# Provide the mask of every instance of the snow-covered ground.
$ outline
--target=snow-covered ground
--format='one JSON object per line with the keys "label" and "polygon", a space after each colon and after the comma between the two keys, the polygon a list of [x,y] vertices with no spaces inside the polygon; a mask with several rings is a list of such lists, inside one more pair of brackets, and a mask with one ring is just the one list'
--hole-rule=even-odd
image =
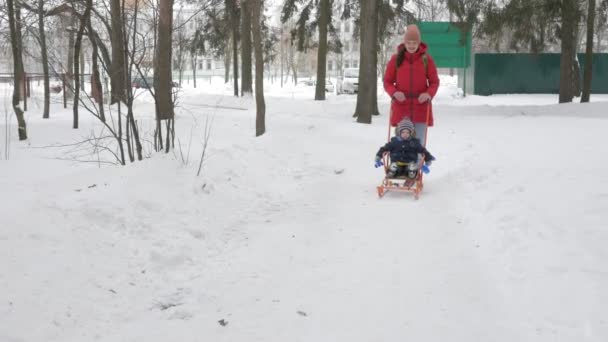
{"label": "snow-covered ground", "polygon": [[[556,105],[557,95],[458,96],[455,80],[445,76],[435,103],[435,126],[429,130],[429,150],[437,157],[420,200],[415,201],[410,194],[390,193],[378,200],[375,188],[381,181],[381,171],[373,167],[374,154],[386,139],[388,101],[381,96],[381,115],[369,126],[352,121],[356,97],[329,95],[328,101],[313,101],[313,87],[267,85],[267,133],[255,139],[255,107],[253,99],[233,98],[229,84],[199,82],[199,89],[183,87],[176,125],[182,152],[152,153],[149,143],[144,146],[151,158],[123,167],[69,160],[96,160],[96,153],[70,145],[100,133],[100,125],[83,113],[79,130],[71,129],[71,109],[64,110],[56,97],[50,120],[41,120],[40,96],[33,98],[27,113],[29,141],[18,142],[8,88],[0,88],[0,204],[0,342],[188,341],[352,341],[608,341],[608,171],[606,133],[608,129],[608,95],[592,96],[592,103]],[[148,96],[139,97],[136,111],[143,134],[152,132],[153,106]],[[211,119],[211,137],[201,177],[196,177],[206,117]],[[9,160],[5,153],[5,117],[10,129]]]}

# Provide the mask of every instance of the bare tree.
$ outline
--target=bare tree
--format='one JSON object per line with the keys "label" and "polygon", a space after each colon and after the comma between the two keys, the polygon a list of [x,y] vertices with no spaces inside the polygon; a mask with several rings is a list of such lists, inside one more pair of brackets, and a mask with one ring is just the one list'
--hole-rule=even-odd
{"label": "bare tree", "polygon": [[197,77],[196,73],[198,61],[198,55],[197,53],[190,50],[191,63],[193,86],[195,88],[197,88]]}
{"label": "bare tree", "polygon": [[561,24],[561,51],[560,72],[559,95],[559,103],[572,102],[574,95],[575,73],[574,68],[576,49],[576,39],[575,30],[578,23],[579,10],[577,0],[563,0],[561,4],[561,15],[562,19]]}
{"label": "bare tree", "polygon": [[161,121],[166,119],[166,132],[167,130],[165,150],[169,152],[173,136],[174,128],[174,106],[172,96],[172,74],[171,70],[172,54],[172,29],[173,7],[173,0],[159,0],[158,40],[156,52],[156,60],[158,76],[158,84],[155,85],[156,93],[157,119],[157,131],[156,138],[160,141],[158,146],[162,146],[162,133]]}
{"label": "bare tree", "polygon": [[22,42],[20,33],[18,31],[17,19],[21,16],[17,13],[21,10],[14,4],[13,0],[7,0],[7,8],[12,50],[13,57],[14,79],[14,83],[12,103],[13,109],[17,118],[19,140],[27,140],[27,134],[26,123],[24,119],[23,111],[20,107],[20,90],[23,88],[24,76],[22,57],[22,50],[21,46]]}
{"label": "bare tree", "polygon": [[317,62],[317,71],[315,95],[315,100],[325,100],[325,89],[326,71],[328,43],[328,28],[331,12],[330,0],[320,0],[319,9],[319,38]]}
{"label": "bare tree", "polygon": [[239,21],[238,17],[239,13],[238,8],[236,4],[236,0],[225,0],[226,14],[229,18],[228,19],[232,34],[231,38],[232,44],[233,70],[234,96],[239,97],[239,86],[238,80],[239,76],[238,69],[239,71],[238,62],[238,48],[239,26]]}
{"label": "bare tree", "polygon": [[[111,24],[111,35],[112,57],[110,70],[111,86],[111,102],[112,104],[120,101],[125,102],[125,78],[126,70],[124,46],[124,34],[123,30],[124,20],[122,13],[121,0],[110,0]],[[170,45],[167,50],[171,50]]]}
{"label": "bare tree", "polygon": [[48,56],[46,40],[46,36],[44,26],[44,0],[38,0],[38,39],[41,50],[41,60],[44,77],[44,97],[43,118],[47,119],[50,115],[49,111],[50,103],[50,86],[49,73]]}
{"label": "bare tree", "polygon": [[201,27],[197,27],[192,38],[189,39],[188,44],[189,53],[191,58],[192,71],[193,81],[193,85],[195,89],[197,87],[196,72],[198,62],[198,58],[199,54],[203,54],[205,52],[204,41]]}
{"label": "bare tree", "polygon": [[[131,15],[130,26],[125,27],[125,58],[128,63],[126,78],[129,82],[132,78],[134,68],[143,76],[141,72],[141,64],[147,53],[145,36],[138,42],[137,37],[141,36],[138,30],[138,23],[139,5],[141,0],[136,0]],[[132,87],[126,86],[127,108],[126,135],[127,149],[131,163],[134,161],[134,150],[136,151],[138,160],[142,160],[142,146],[140,136],[139,129],[135,120],[133,108],[134,100],[134,91]],[[137,56],[138,48],[138,43],[140,43],[141,51],[141,56]],[[123,16],[127,22],[127,15],[123,9]],[[131,41],[131,45],[129,48],[129,41]]]}
{"label": "bare tree", "polygon": [[262,0],[250,0],[251,17],[252,23],[253,42],[255,53],[255,87],[256,109],[256,136],[259,136],[265,133],[265,103],[263,87],[264,62],[263,53],[263,44],[261,36],[261,15],[260,15],[262,4]]}
{"label": "bare tree", "polygon": [[78,113],[81,77],[82,77],[80,70],[80,56],[82,49],[82,39],[84,34],[84,30],[89,19],[91,11],[91,7],[87,6],[86,7],[83,15],[80,19],[79,27],[76,38],[75,42],[74,51],[74,78],[75,82],[74,89],[73,116],[73,128],[77,129],[79,125],[79,118]]}
{"label": "bare tree", "polygon": [[292,75],[292,79],[294,84],[297,84],[298,80],[298,71],[300,58],[299,57],[300,53],[299,52],[294,46],[290,44],[289,47],[287,57],[288,68],[290,68]]}
{"label": "bare tree", "polygon": [[[103,90],[101,82],[101,77],[100,75],[98,62],[99,58],[98,47],[98,43],[95,37],[94,31],[92,26],[91,17],[89,14],[87,22],[87,30],[88,36],[92,46],[92,70],[91,83],[94,90],[92,95],[99,106],[99,119],[105,124],[105,116],[103,96]],[[86,6],[92,9],[92,0],[86,0]]]}
{"label": "bare tree", "polygon": [[241,3],[241,70],[242,77],[241,84],[241,96],[253,93],[252,80],[252,58],[251,25],[252,0],[242,0]]}
{"label": "bare tree", "polygon": [[65,80],[63,81],[67,83],[67,97],[73,97],[74,80],[73,75],[74,66],[73,68],[74,60],[74,47],[76,30],[75,27],[77,19],[75,13],[69,13],[69,15],[66,30],[68,34],[68,49],[67,64],[65,68]]}
{"label": "bare tree", "polygon": [[[226,45],[224,51],[224,66],[225,70],[224,75],[224,83],[228,83],[230,79],[230,75],[231,55],[231,45],[227,44]],[[232,38],[229,39],[232,40]]]}
{"label": "bare tree", "polygon": [[[69,13],[71,17],[80,20],[72,51],[74,52],[72,59],[74,63],[70,70],[74,72],[76,85],[68,84],[68,88],[74,92],[75,96],[74,109],[84,108],[98,118],[103,125],[102,132],[99,136],[88,139],[77,145],[94,145],[94,149],[106,151],[113,155],[120,164],[125,164],[124,142],[126,141],[131,161],[134,161],[133,145],[137,148],[138,160],[142,160],[142,148],[136,123],[134,119],[132,107],[133,94],[131,88],[126,92],[128,112],[126,116],[127,120],[123,120],[124,115],[120,111],[122,101],[118,102],[118,115],[114,115],[110,112],[110,120],[106,120],[104,113],[103,94],[101,87],[98,62],[101,61],[105,70],[110,70],[111,63],[107,49],[92,23],[91,18],[93,12],[104,25],[96,27],[110,27],[93,7],[93,0],[84,0],[86,8],[80,3],[77,8],[84,8],[84,13],[80,14],[74,7],[75,3],[64,3],[45,12],[45,16],[52,16],[65,13]],[[89,39],[92,49],[92,93],[88,94],[82,87],[82,79],[81,58],[87,51],[82,48],[83,37],[85,33]],[[141,58],[135,55],[138,45],[136,41],[137,31],[136,24],[133,24],[133,44],[134,48],[130,50],[128,44],[128,34],[125,28],[127,21],[124,5],[121,9],[121,15],[126,21],[122,23],[123,41],[125,45],[122,49],[125,53],[124,60],[139,66],[145,53],[145,39],[142,38],[143,46],[143,52]],[[135,4],[134,15],[130,17],[136,22],[138,0]],[[106,139],[112,139],[116,142],[115,147],[105,142]],[[131,77],[129,73],[124,75],[125,83],[129,83]],[[32,12],[39,14],[39,9],[26,6]],[[122,130],[126,125],[126,131]],[[104,134],[109,131],[110,135]]]}
{"label": "bare tree", "polygon": [[589,102],[590,98],[592,77],[593,49],[594,26],[595,18],[595,14],[596,0],[588,0],[587,30],[586,43],[586,48],[585,65],[583,79],[583,86],[582,93],[581,102]]}
{"label": "bare tree", "polygon": [[[178,26],[174,31],[177,30],[177,35],[175,43],[176,47],[176,55],[174,61],[173,67],[178,69],[178,83],[181,87],[182,84],[184,67],[185,66],[186,52],[188,48],[189,42],[184,32],[184,24],[180,22]],[[178,14],[178,18],[181,16]]]}
{"label": "bare tree", "polygon": [[597,18],[597,26],[595,30],[596,40],[596,46],[595,50],[599,52],[602,51],[602,43],[604,35],[603,35],[606,31],[608,24],[608,0],[601,0],[598,4],[598,8],[596,12]]}
{"label": "bare tree", "polygon": [[[26,15],[23,19],[19,19],[16,23],[18,34],[22,30],[20,27],[22,23],[25,26],[26,38],[28,33],[37,41],[40,46],[40,59],[43,71],[44,94],[43,113],[43,118],[49,118],[50,94],[49,69],[48,60],[48,51],[46,41],[46,35],[44,27],[44,1],[39,0],[35,8],[31,6],[27,2],[21,1],[18,3],[18,7],[23,7],[31,13],[36,14],[36,18],[38,26],[37,32],[35,32],[33,22],[28,25],[28,16]],[[28,55],[28,51],[21,51],[22,54]],[[20,43],[21,47],[23,47],[23,43]],[[25,82],[22,86],[26,86]],[[32,56],[30,51],[29,56]]]}
{"label": "bare tree", "polygon": [[284,77],[283,79],[284,73],[285,58],[285,54],[284,41],[285,41],[283,32],[283,28],[282,26],[280,30],[279,43],[279,56],[280,76],[280,83],[281,87],[283,87]]}

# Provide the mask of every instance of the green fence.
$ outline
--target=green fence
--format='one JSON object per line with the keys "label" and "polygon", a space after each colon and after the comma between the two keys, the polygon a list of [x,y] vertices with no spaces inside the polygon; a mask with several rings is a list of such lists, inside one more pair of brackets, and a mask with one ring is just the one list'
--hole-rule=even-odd
{"label": "green fence", "polygon": [[[479,95],[514,93],[559,93],[560,61],[560,54],[556,53],[532,54],[487,54],[475,54],[474,94]],[[604,53],[593,54],[593,71],[591,92],[597,94],[608,94],[608,54]],[[578,59],[581,64],[581,79],[583,73],[585,54],[578,54]]]}
{"label": "green fence", "polygon": [[445,22],[419,22],[418,25],[421,31],[422,39],[428,46],[428,51],[439,68],[467,68],[470,64],[471,42],[471,33],[464,35],[455,23]]}

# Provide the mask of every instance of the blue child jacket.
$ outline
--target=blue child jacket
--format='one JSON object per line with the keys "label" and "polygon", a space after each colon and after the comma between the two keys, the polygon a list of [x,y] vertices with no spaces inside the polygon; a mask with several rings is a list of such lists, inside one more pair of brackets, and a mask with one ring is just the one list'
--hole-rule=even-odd
{"label": "blue child jacket", "polygon": [[379,149],[376,155],[380,158],[386,152],[390,153],[391,162],[413,162],[418,160],[418,154],[425,154],[425,161],[430,161],[435,159],[421,144],[418,139],[412,137],[406,140],[405,140],[398,136],[391,138],[390,142],[389,142]]}

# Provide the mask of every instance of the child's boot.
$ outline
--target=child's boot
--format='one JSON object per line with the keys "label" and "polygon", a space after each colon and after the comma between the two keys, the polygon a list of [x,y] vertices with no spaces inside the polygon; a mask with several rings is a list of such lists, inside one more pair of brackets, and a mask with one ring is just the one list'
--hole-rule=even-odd
{"label": "child's boot", "polygon": [[397,163],[393,162],[394,163],[391,163],[387,172],[387,177],[391,178],[395,176],[397,172],[398,168],[398,167]]}

